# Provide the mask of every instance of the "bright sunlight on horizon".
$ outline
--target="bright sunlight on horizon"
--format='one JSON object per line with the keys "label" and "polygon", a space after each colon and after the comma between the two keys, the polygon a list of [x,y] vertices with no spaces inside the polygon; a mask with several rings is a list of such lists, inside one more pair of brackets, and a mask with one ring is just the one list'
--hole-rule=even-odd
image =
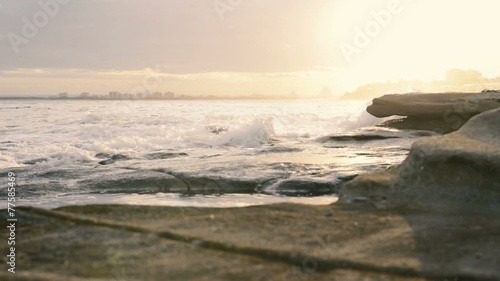
{"label": "bright sunlight on horizon", "polygon": [[[366,84],[418,80],[427,82],[445,80],[449,69],[476,70],[489,82],[500,76],[500,70],[496,59],[500,44],[494,20],[500,9],[500,2],[493,0],[466,1],[394,0],[359,1],[335,0],[289,1],[240,0],[132,1],[93,0],[85,1],[76,0],[8,1],[0,0],[0,96],[54,96],[61,92],[77,95],[83,92],[100,95],[113,91],[125,93],[173,92],[180,95],[195,96],[259,96],[278,97],[292,94],[301,97],[315,97],[329,89],[332,96],[340,96]],[[403,82],[397,85],[402,89],[414,87]],[[481,80],[479,89],[488,83]],[[434,92],[442,88],[430,87]]]}

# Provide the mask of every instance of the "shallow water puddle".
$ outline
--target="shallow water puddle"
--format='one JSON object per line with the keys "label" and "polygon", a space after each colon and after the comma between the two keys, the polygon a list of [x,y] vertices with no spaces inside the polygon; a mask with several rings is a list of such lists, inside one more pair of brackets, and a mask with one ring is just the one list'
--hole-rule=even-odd
{"label": "shallow water puddle", "polygon": [[102,194],[68,195],[38,198],[36,200],[19,200],[19,206],[31,206],[49,209],[73,205],[86,205],[117,204],[136,205],[159,206],[186,207],[228,208],[275,204],[282,203],[291,203],[311,205],[328,205],[338,201],[338,197],[333,195],[314,197],[292,197],[278,196],[259,194],[230,194],[217,196],[213,195],[207,196],[200,195],[192,196],[185,196],[177,194],[167,193],[158,193],[156,194]]}

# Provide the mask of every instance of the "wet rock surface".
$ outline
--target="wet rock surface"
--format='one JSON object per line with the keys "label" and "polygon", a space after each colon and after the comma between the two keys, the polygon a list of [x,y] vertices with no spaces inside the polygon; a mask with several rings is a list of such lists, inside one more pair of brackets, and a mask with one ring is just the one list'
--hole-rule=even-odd
{"label": "wet rock surface", "polygon": [[[498,251],[500,243],[500,223],[494,213],[450,211],[433,212],[410,206],[395,208],[378,208],[365,202],[345,203],[328,206],[312,206],[285,204],[229,209],[156,207],[134,206],[77,206],[48,210],[22,207],[18,209],[19,226],[18,230],[17,259],[18,271],[15,276],[0,272],[1,280],[446,280],[496,280],[500,279]],[[5,224],[5,212],[1,211],[2,221]],[[0,250],[7,251],[3,243]]]}
{"label": "wet rock surface", "polygon": [[449,133],[457,130],[465,124],[469,119],[478,114],[500,107],[500,92],[492,91],[478,93],[449,93],[427,94],[401,94],[387,95],[374,99],[372,105],[368,106],[367,112],[376,117],[382,118],[393,116],[404,116],[405,118],[390,121],[385,123],[384,126],[400,129],[409,129],[430,130],[442,133]]}
{"label": "wet rock surface", "polygon": [[474,115],[500,107],[500,92],[485,92],[483,93],[448,93],[426,94],[399,94],[387,95],[373,99],[373,104],[368,107],[367,111],[374,116],[379,117],[387,117],[395,115],[400,116],[437,117],[441,117],[448,112],[456,112],[460,111],[461,114]]}
{"label": "wet rock surface", "polygon": [[471,119],[466,125],[456,132],[444,136],[426,137],[416,141],[413,145],[407,158],[399,167],[394,167],[388,170],[359,176],[347,185],[343,192],[343,196],[347,200],[359,197],[369,197],[375,201],[379,201],[382,197],[389,198],[392,204],[406,204],[411,201],[417,204],[432,204],[438,208],[442,205],[446,206],[449,202],[473,208],[485,208],[495,210],[500,209],[500,176],[498,172],[500,168],[500,109],[496,109],[481,114]]}

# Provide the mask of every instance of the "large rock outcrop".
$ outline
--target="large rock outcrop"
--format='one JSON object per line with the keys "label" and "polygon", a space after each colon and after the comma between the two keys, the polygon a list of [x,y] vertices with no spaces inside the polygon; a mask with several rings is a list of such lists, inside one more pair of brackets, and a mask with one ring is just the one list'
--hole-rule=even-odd
{"label": "large rock outcrop", "polygon": [[421,129],[430,130],[447,133],[457,130],[472,117],[483,112],[498,108],[500,107],[500,92],[491,91],[486,91],[478,94],[472,93],[415,94],[403,94],[387,95],[374,99],[372,104],[367,108],[367,112],[376,117],[382,118],[393,116],[406,116],[405,119],[387,122],[385,125],[400,129]]}
{"label": "large rock outcrop", "polygon": [[419,117],[423,118],[428,117],[441,117],[449,112],[466,115],[474,115],[500,107],[500,92],[484,92],[479,94],[471,93],[450,93],[428,94],[412,93],[414,94],[401,94],[385,95],[379,98],[375,98],[372,104],[366,110],[375,117],[387,117],[395,115],[400,116],[404,116]]}
{"label": "large rock outcrop", "polygon": [[354,200],[361,197],[382,204],[407,204],[409,200],[417,204],[432,205],[442,208],[449,206],[454,206],[478,208],[500,208],[500,109],[496,109],[474,117],[458,131],[444,136],[422,138],[414,143],[406,160],[398,167],[372,174],[362,175],[347,184],[343,192],[344,200]]}

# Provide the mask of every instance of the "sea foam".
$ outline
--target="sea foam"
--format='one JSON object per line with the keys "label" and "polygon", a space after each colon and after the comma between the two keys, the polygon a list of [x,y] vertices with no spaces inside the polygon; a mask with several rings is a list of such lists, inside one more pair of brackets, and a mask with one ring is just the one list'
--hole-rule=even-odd
{"label": "sea foam", "polygon": [[233,146],[253,147],[268,143],[269,143],[272,138],[275,134],[273,124],[271,119],[255,119],[252,123],[244,125],[234,130],[229,130],[228,132],[218,135],[214,140],[213,138],[212,144],[220,146],[220,145]]}

